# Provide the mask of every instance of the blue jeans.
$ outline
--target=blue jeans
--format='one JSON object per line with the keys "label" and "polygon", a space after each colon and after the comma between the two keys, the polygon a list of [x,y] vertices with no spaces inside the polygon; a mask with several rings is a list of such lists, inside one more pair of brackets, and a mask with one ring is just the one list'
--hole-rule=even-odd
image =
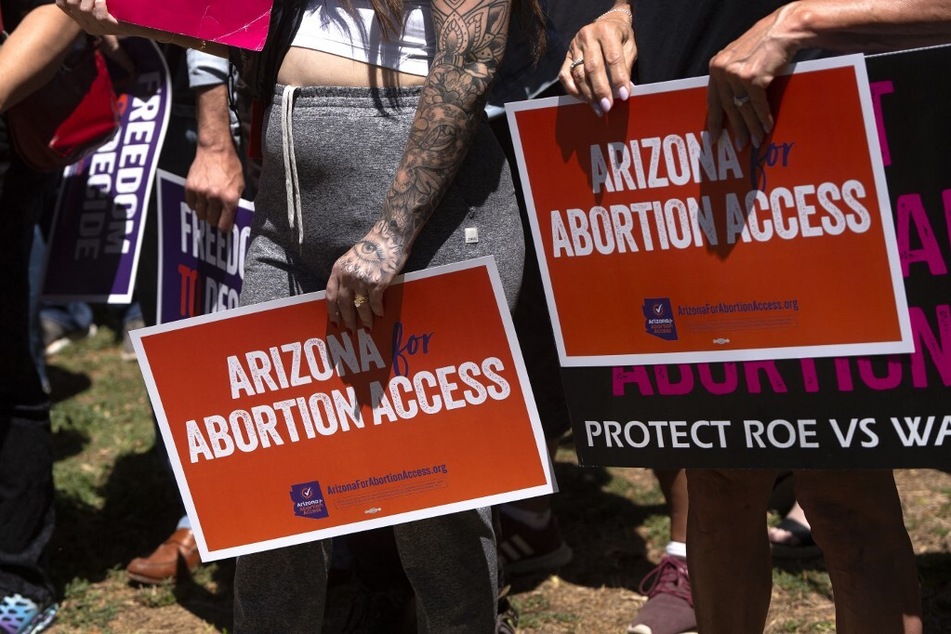
{"label": "blue jeans", "polygon": [[93,322],[93,313],[91,307],[85,302],[51,303],[43,302],[40,305],[40,318],[55,321],[69,331],[85,332]]}

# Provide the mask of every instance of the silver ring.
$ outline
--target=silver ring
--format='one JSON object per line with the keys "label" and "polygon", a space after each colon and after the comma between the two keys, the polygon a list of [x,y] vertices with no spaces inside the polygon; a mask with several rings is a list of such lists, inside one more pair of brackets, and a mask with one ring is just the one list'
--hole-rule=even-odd
{"label": "silver ring", "polygon": [[749,95],[744,95],[740,96],[734,95],[733,98],[733,103],[738,109],[750,101]]}
{"label": "silver ring", "polygon": [[577,58],[579,59],[572,60],[570,66],[569,70],[573,70],[577,67],[581,65],[583,65],[584,61],[583,58]]}

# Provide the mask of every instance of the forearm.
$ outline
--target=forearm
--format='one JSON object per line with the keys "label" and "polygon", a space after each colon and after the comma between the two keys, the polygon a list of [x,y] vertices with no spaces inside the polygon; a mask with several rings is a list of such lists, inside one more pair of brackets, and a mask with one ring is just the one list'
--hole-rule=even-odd
{"label": "forearm", "polygon": [[234,152],[231,131],[231,124],[228,96],[228,88],[226,84],[218,84],[195,88],[198,137],[198,146],[200,150],[222,151],[226,150]]}
{"label": "forearm", "polygon": [[53,5],[45,5],[35,9],[25,16],[18,26],[0,48],[0,112],[3,112],[52,79],[74,40],[81,31],[77,24]]}
{"label": "forearm", "polygon": [[791,54],[802,49],[814,48],[840,52],[875,52],[943,43],[951,40],[951,0],[800,0],[784,6],[767,19],[773,19],[775,36]]}
{"label": "forearm", "polygon": [[485,0],[465,3],[454,9],[447,8],[448,3],[434,3],[434,19],[438,41],[436,59],[424,85],[409,139],[392,186],[384,202],[383,214],[377,228],[394,241],[404,256],[457,174],[479,125],[490,85],[503,55],[510,14],[510,0]]}
{"label": "forearm", "polygon": [[244,188],[243,170],[232,136],[227,83],[205,85],[194,89],[196,95],[197,141],[196,155],[190,167],[186,181],[186,202],[196,213],[199,218],[225,232],[231,231],[234,221],[235,211]]}

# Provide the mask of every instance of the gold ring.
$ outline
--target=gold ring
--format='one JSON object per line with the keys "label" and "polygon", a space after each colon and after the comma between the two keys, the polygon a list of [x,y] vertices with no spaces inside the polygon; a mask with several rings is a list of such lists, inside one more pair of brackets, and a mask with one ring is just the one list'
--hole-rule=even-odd
{"label": "gold ring", "polygon": [[358,294],[354,296],[353,303],[356,308],[359,308],[366,303],[367,303],[368,299],[367,297],[363,295]]}
{"label": "gold ring", "polygon": [[583,58],[577,58],[579,59],[572,60],[570,65],[569,70],[573,70],[577,67],[583,64],[584,62]]}

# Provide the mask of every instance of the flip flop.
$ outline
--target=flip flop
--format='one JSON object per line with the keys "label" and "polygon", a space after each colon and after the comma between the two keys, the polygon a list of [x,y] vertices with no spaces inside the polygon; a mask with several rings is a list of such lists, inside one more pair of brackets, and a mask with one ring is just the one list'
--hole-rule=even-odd
{"label": "flip flop", "polygon": [[789,532],[796,543],[770,542],[771,550],[774,557],[781,558],[813,558],[822,555],[821,548],[816,544],[812,536],[810,528],[791,518],[785,518],[779,522],[776,528]]}

